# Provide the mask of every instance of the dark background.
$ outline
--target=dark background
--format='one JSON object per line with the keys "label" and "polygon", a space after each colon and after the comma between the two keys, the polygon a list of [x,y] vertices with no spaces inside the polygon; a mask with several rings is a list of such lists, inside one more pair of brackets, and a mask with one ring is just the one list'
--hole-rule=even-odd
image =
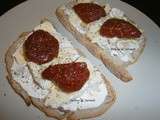
{"label": "dark background", "polygon": [[[127,3],[133,6],[141,11],[149,17],[160,27],[160,5],[158,1],[159,0],[120,0]],[[26,0],[1,0],[0,5],[0,15],[2,15],[7,11],[10,9]]]}

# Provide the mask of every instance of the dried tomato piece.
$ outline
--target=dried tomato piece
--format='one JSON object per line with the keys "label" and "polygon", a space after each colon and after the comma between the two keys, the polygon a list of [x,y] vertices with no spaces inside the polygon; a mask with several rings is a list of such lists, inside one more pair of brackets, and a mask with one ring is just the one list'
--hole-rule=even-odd
{"label": "dried tomato piece", "polygon": [[50,61],[54,58],[58,56],[59,46],[59,44],[56,38],[49,33],[45,31],[41,30],[38,30],[34,32],[28,37],[29,38],[25,41],[24,46],[25,55],[28,61],[30,61],[34,62],[38,64],[42,64],[46,63]]}
{"label": "dried tomato piece", "polygon": [[111,18],[112,19],[108,19],[102,26],[100,30],[100,35],[110,38],[114,37],[123,38],[136,38],[140,37],[142,33],[132,24],[129,22],[121,19]]}
{"label": "dried tomato piece", "polygon": [[66,92],[72,92],[80,90],[85,83],[88,79],[90,74],[88,68],[87,69],[87,64],[84,62],[71,62],[73,63],[59,64],[52,66],[50,66],[42,72],[42,77],[49,80],[54,81],[60,89]]}
{"label": "dried tomato piece", "polygon": [[106,12],[105,12],[104,8],[96,4],[92,3],[80,3],[76,5],[73,7],[74,10],[77,14],[82,20],[83,22],[88,23],[92,22],[101,18],[102,17],[106,16]]}

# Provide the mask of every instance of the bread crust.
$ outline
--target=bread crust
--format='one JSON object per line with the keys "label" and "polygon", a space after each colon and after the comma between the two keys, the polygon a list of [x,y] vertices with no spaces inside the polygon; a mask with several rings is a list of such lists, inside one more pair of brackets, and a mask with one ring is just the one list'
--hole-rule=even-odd
{"label": "bread crust", "polygon": [[71,32],[74,37],[84,45],[85,45],[92,54],[101,60],[110,71],[118,78],[125,82],[127,82],[133,79],[129,72],[127,70],[123,65],[118,63],[114,61],[112,57],[108,54],[107,54],[95,43],[91,43],[91,41],[86,35],[79,32],[70,22],[67,15],[65,14],[63,8],[62,10],[60,6],[58,9],[57,7],[56,13],[57,17],[59,20],[65,27],[69,32]]}
{"label": "bread crust", "polygon": [[[109,109],[111,105],[115,102],[116,97],[115,92],[112,87],[109,81],[107,79],[106,82],[106,86],[108,91],[108,95],[106,99],[102,105],[96,108],[88,109],[73,111],[63,111],[59,109],[52,108],[44,105],[43,99],[39,99],[29,96],[27,92],[21,87],[21,85],[12,78],[11,68],[13,64],[13,56],[12,56],[15,52],[18,47],[26,40],[26,36],[31,32],[24,32],[19,36],[18,40],[14,41],[13,43],[8,49],[5,55],[5,60],[7,72],[8,73],[7,78],[9,83],[17,94],[19,94],[24,100],[27,106],[32,105],[33,105],[39,109],[40,111],[44,112],[47,116],[55,118],[59,120],[79,120],[85,118],[90,118],[95,117],[102,114],[108,109]],[[104,79],[106,79],[105,76]]]}

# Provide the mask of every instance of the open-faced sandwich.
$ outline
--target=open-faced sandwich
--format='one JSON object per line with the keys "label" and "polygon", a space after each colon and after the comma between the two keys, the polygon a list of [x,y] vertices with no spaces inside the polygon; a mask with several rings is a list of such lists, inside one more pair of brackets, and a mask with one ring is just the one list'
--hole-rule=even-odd
{"label": "open-faced sandwich", "polygon": [[133,78],[132,77],[129,73],[126,68],[131,64],[133,64],[138,58],[142,52],[145,46],[145,39],[142,30],[140,30],[138,26],[125,15],[124,12],[116,8],[112,8],[108,5],[110,4],[100,2],[101,0],[97,1],[93,0],[71,0],[67,3],[57,8],[56,13],[57,16],[60,21],[73,35],[79,41],[83,44],[91,51],[93,55],[100,59],[109,69],[116,77],[126,82],[132,80]]}
{"label": "open-faced sandwich", "polygon": [[82,55],[74,48],[69,40],[58,33],[49,21],[43,21],[41,24],[34,28],[34,30],[30,32],[22,33],[16,41],[11,45],[6,54],[6,65],[8,73],[8,81],[15,91],[17,93],[23,98],[27,105],[31,105],[32,104],[48,116],[56,118],[60,120],[78,120],[84,118],[88,118],[95,117],[102,114],[114,103],[115,99],[115,93],[109,81],[102,75],[98,69],[91,64],[91,62]]}

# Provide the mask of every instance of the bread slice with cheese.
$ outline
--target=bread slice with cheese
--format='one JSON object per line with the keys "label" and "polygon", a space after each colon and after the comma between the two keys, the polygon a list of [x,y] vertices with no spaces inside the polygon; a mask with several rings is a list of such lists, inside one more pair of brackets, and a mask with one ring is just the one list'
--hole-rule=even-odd
{"label": "bread slice with cheese", "polygon": [[[125,15],[124,12],[116,8],[111,8],[109,4],[106,3],[102,0],[98,1],[94,0],[70,0],[69,2],[57,8],[56,13],[57,16],[59,20],[65,27],[68,31],[72,33],[75,38],[88,48],[89,51],[95,56],[100,59],[111,72],[118,78],[125,82],[127,82],[133,79],[133,78],[127,69],[128,66],[136,62],[143,50],[145,46],[146,41],[143,35],[143,31],[138,28],[138,26]],[[119,36],[114,36],[110,37],[102,36],[100,33],[102,27],[105,23],[111,19],[117,19],[113,21],[121,21],[121,25],[118,29],[118,25],[114,26],[112,21],[112,27],[115,27],[113,28],[114,29],[110,28],[108,29],[109,26],[107,22],[106,25],[108,25],[103,31],[104,33],[108,28],[107,34],[112,35],[113,35],[118,32]],[[131,31],[131,30],[127,25],[127,28],[125,25],[127,24],[132,27],[132,29],[137,29],[140,34],[141,32],[141,35],[136,38],[132,38],[126,37],[128,38],[123,38],[123,37],[119,35],[127,35],[127,32],[131,35],[135,34],[135,31]],[[97,17],[101,12],[103,10],[96,10],[93,8],[95,4],[99,6],[104,10],[106,14],[105,16]],[[93,5],[88,5],[88,8],[86,7],[88,3]],[[122,28],[124,33],[124,34],[121,32]],[[115,33],[113,33],[113,29],[115,30]],[[86,21],[88,20],[92,21],[90,22]],[[124,22],[126,24],[124,25],[123,25]],[[78,12],[76,11],[79,10]],[[86,10],[87,12],[84,11]],[[86,18],[89,17],[88,19]]]}
{"label": "bread slice with cheese", "polygon": [[[116,97],[115,93],[109,81],[101,74],[99,70],[90,63],[90,61],[83,56],[72,46],[71,41],[64,37],[59,33],[57,32],[50,22],[45,20],[32,31],[23,33],[19,36],[18,40],[14,41],[7,51],[5,56],[6,66],[8,74],[7,77],[10,84],[17,94],[18,94],[23,98],[25,102],[28,106],[32,104],[47,115],[47,116],[55,118],[59,120],[77,120],[85,118],[89,118],[96,117],[106,112],[112,105],[115,101]],[[71,62],[86,62],[87,66],[90,73],[89,77],[85,84],[84,84],[80,90],[72,92],[67,92],[63,91],[53,82],[43,78],[41,74],[43,70],[50,66],[60,64],[70,63]],[[27,39],[37,30],[42,30],[47,32],[53,36],[58,40],[59,44],[59,52],[57,57],[46,63],[42,64],[38,64],[34,62],[27,60],[25,55],[24,48],[24,44]]]}

